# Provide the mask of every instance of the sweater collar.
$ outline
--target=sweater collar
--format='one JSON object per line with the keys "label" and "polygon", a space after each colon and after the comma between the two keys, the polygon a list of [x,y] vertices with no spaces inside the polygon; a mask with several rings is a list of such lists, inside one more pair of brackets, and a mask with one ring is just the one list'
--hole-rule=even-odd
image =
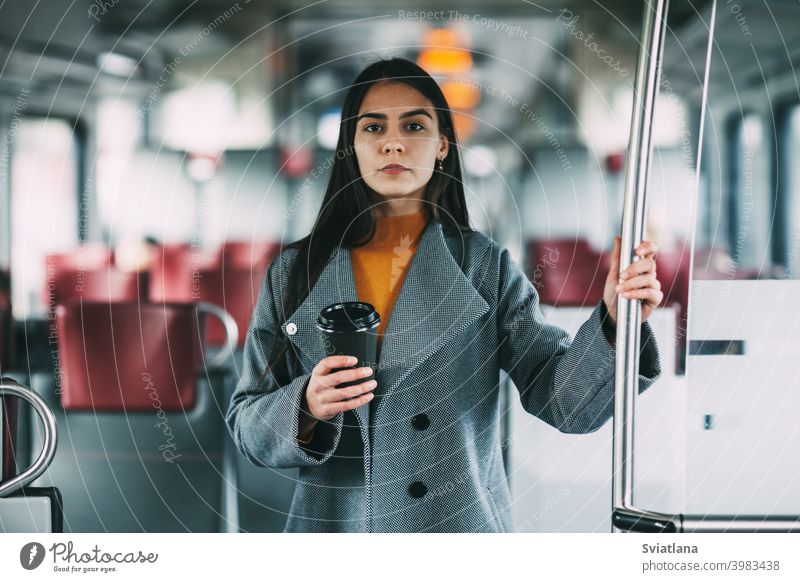
{"label": "sweater collar", "polygon": [[410,242],[419,240],[427,224],[427,218],[424,210],[402,215],[376,216],[376,227],[374,237],[364,246],[374,248],[395,247],[402,241]]}

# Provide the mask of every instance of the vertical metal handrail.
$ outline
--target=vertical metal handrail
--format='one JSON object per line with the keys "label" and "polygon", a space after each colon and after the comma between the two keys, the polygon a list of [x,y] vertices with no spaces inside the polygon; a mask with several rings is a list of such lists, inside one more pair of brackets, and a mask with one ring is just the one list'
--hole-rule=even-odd
{"label": "vertical metal handrail", "polygon": [[[220,529],[226,533],[239,533],[238,477],[235,463],[236,449],[232,439],[227,437],[224,441],[223,460],[223,485],[221,495],[222,523]],[[198,312],[218,318],[225,328],[226,339],[224,348],[209,361],[209,365],[213,367],[221,367],[232,357],[238,344],[239,332],[237,323],[227,311],[216,305],[205,302],[197,302],[197,308]],[[226,385],[228,380],[226,375]]]}
{"label": "vertical metal handrail", "polygon": [[[635,406],[638,390],[641,313],[639,300],[629,300],[618,296],[617,322],[612,477],[612,532],[630,531],[672,533],[699,532],[800,532],[800,516],[784,515],[703,515],[667,514],[636,508],[633,502],[633,478]],[[634,249],[643,241],[646,213],[646,189],[652,151],[652,128],[655,100],[658,90],[666,24],[668,0],[646,0],[641,45],[637,68],[623,211],[620,270],[627,268],[635,258]],[[717,0],[712,0],[706,60],[698,150],[702,150],[702,139]],[[698,151],[698,176],[700,155]]]}
{"label": "vertical metal handrail", "polygon": [[[634,91],[633,114],[630,133],[624,198],[620,260],[620,273],[635,260],[634,250],[644,238],[647,199],[646,190],[652,152],[652,129],[655,101],[658,91],[664,37],[666,28],[668,0],[645,0],[642,33]],[[639,359],[641,307],[640,300],[629,300],[619,295],[617,299],[617,319],[615,375],[615,400],[612,483],[614,508],[632,508],[633,460],[632,456],[635,400],[637,393]]]}

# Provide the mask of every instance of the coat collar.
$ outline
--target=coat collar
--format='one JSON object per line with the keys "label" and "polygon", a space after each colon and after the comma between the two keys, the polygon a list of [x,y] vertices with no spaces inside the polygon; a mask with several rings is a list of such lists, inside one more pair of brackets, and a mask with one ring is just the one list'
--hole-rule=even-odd
{"label": "coat collar", "polygon": [[[489,306],[464,273],[448,247],[441,224],[434,219],[430,219],[421,236],[387,325],[379,359],[376,378],[386,397],[382,398],[375,416],[381,411],[390,394],[398,384],[466,327],[489,311]],[[349,248],[340,247],[335,250],[306,299],[281,326],[284,333],[288,324],[295,323],[297,330],[293,335],[287,334],[291,341],[315,363],[325,357],[322,341],[316,326],[316,318],[322,308],[336,302],[358,300]],[[364,427],[369,425],[369,413],[364,405],[354,411]],[[464,240],[455,243],[463,248]]]}

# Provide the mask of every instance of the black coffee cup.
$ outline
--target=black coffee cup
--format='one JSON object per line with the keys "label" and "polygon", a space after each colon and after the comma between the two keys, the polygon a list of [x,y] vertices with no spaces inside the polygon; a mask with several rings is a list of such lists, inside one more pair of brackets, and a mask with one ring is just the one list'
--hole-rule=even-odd
{"label": "black coffee cup", "polygon": [[[328,306],[321,310],[316,323],[322,337],[325,357],[336,355],[354,356],[359,359],[355,366],[332,369],[332,372],[359,367],[372,367],[374,378],[376,365],[377,337],[376,331],[381,322],[379,314],[371,304],[363,302],[340,302]],[[342,388],[358,384],[367,381],[369,377],[339,384],[336,388]]]}

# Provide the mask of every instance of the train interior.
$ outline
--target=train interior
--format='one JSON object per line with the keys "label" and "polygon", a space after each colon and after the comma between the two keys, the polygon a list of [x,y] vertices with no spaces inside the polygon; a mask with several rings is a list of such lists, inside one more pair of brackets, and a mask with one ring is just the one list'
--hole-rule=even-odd
{"label": "train interior", "polygon": [[[281,532],[289,512],[298,470],[255,466],[237,451],[223,418],[239,375],[251,315],[268,266],[282,247],[312,230],[329,174],[345,90],[363,66],[378,55],[412,58],[438,79],[455,115],[472,225],[508,248],[535,287],[546,319],[574,333],[601,298],[614,236],[620,231],[641,20],[639,2],[474,2],[422,3],[354,0],[316,3],[202,0],[42,2],[0,6],[0,370],[4,382],[28,387],[52,412],[59,438],[46,465],[27,486],[0,493],[0,530],[87,532]],[[657,266],[665,300],[651,317],[662,360],[662,377],[637,403],[636,503],[665,512],[796,513],[800,503],[797,362],[800,283],[800,92],[797,75],[800,6],[787,0],[750,3],[671,1],[653,130],[653,154],[648,186],[647,238],[658,243]],[[511,378],[502,374],[504,455],[516,532],[608,532],[611,527],[611,422],[589,435],[564,434],[523,411]],[[53,442],[40,409],[3,395],[2,482],[26,471]]]}

